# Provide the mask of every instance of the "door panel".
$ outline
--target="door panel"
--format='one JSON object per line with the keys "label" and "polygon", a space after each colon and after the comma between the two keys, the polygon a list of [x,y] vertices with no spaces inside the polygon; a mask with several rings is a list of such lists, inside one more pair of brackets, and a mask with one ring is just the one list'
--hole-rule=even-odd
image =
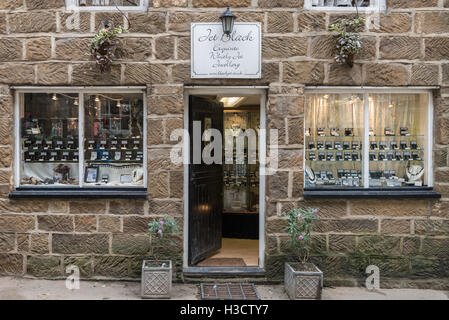
{"label": "door panel", "polygon": [[[194,96],[190,96],[189,101],[189,123],[190,145],[189,188],[189,265],[194,264],[208,257],[217,250],[221,248],[222,228],[223,194],[223,183],[222,164],[217,164],[205,165],[201,158],[201,163],[197,164],[193,164],[194,155],[193,154],[194,146],[193,121],[201,121],[201,136],[203,133],[206,125],[218,130],[223,134],[223,104],[218,102]],[[201,142],[201,152],[203,149],[206,142]]]}

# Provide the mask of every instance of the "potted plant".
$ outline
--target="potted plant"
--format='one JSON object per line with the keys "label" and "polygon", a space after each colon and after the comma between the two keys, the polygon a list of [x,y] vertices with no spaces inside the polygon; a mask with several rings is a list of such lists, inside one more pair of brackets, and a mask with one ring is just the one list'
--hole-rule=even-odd
{"label": "potted plant", "polygon": [[90,45],[89,43],[90,54],[96,62],[100,67],[101,72],[109,71],[113,61],[116,57],[119,47],[120,49],[121,42],[118,35],[124,32],[128,32],[121,26],[113,28],[106,24],[105,28],[101,29],[95,36],[91,41]]}
{"label": "potted plant", "polygon": [[288,242],[292,250],[298,258],[298,262],[285,262],[285,268],[284,283],[286,291],[289,297],[294,300],[299,299],[320,299],[323,282],[323,273],[312,263],[308,262],[310,249],[309,244],[314,221],[318,218],[317,214],[318,210],[313,208],[303,209],[294,209],[286,213],[283,213],[283,217],[287,217],[287,227],[283,230],[287,231],[290,236]]}
{"label": "potted plant", "polygon": [[346,64],[353,68],[354,62],[354,58],[357,53],[361,50],[362,44],[362,38],[359,31],[362,27],[365,20],[364,17],[358,17],[354,19],[343,19],[342,22],[330,25],[328,30],[337,32],[336,41],[336,49],[337,53],[335,57],[335,62],[342,64]]}
{"label": "potted plant", "polygon": [[141,288],[141,294],[142,298],[169,298],[171,290],[173,269],[171,260],[159,260],[159,250],[164,247],[166,248],[174,244],[170,237],[179,232],[179,227],[176,221],[172,218],[164,214],[164,218],[159,220],[154,219],[153,221],[149,223],[148,235],[150,236],[151,246],[151,258],[154,260],[144,260],[142,265]]}

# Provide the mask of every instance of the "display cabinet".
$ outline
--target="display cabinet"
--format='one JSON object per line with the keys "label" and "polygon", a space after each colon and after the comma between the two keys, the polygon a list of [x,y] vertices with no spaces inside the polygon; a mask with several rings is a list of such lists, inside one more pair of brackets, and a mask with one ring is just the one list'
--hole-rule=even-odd
{"label": "display cabinet", "polygon": [[351,93],[342,91],[342,93],[316,93],[307,95],[305,118],[305,188],[381,188],[426,187],[432,184],[431,169],[431,140],[429,128],[431,97],[428,93],[383,93],[369,92]]}
{"label": "display cabinet", "polygon": [[[225,157],[225,161],[223,166],[224,196],[224,212],[259,212],[259,171],[257,138],[258,134],[258,118],[259,114],[255,112],[248,112],[246,113],[225,113],[224,118],[225,142],[225,146],[230,146],[232,152],[228,152],[224,151]],[[243,142],[241,150],[238,146],[238,139]],[[251,145],[251,141],[257,141]]]}
{"label": "display cabinet", "polygon": [[56,90],[56,93],[40,92],[24,92],[19,95],[17,119],[18,127],[17,133],[20,137],[17,156],[20,164],[16,171],[16,186],[22,187],[143,187],[145,183],[145,142],[144,101],[142,92],[103,93],[75,92],[71,91],[67,93]]}

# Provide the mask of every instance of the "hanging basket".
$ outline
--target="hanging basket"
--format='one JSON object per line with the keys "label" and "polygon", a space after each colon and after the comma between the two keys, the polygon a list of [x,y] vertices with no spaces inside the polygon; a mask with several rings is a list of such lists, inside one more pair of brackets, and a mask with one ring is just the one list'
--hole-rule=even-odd
{"label": "hanging basket", "polygon": [[114,28],[107,26],[97,33],[94,38],[89,45],[90,54],[99,66],[101,72],[105,72],[110,70],[112,63],[116,58],[118,54],[121,43],[120,38],[118,38],[118,35],[124,32],[128,32],[122,27],[118,27]]}

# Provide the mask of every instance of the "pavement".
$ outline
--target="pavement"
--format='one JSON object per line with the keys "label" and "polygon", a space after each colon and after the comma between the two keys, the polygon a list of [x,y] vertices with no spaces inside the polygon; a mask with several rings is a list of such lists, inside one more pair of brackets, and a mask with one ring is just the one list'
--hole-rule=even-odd
{"label": "pavement", "polygon": [[[140,282],[114,281],[81,281],[79,289],[71,290],[66,288],[64,280],[52,280],[32,279],[6,276],[0,278],[0,300],[140,300]],[[358,287],[339,287],[335,288],[323,288],[322,300],[449,300],[449,292],[445,291],[416,289],[381,289],[377,291],[368,291],[367,289]],[[193,284],[180,284],[174,283],[172,289],[172,300],[196,300],[200,298],[199,285]],[[257,290],[262,300],[284,300],[288,299],[282,284],[277,285],[256,285]]]}

